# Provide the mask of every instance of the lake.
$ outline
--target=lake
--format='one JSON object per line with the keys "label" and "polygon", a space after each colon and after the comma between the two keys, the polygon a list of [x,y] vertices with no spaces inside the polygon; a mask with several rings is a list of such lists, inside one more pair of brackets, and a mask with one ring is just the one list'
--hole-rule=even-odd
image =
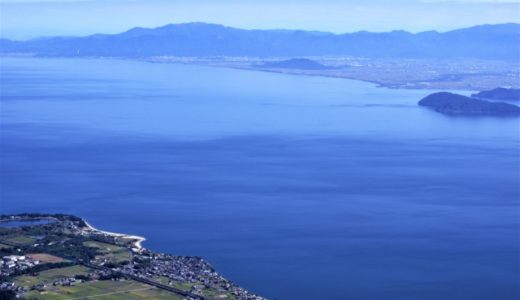
{"label": "lake", "polygon": [[415,104],[432,91],[381,89],[370,83],[332,78],[299,76],[198,66],[115,60],[12,58],[1,58],[0,213],[43,212],[68,213],[84,217],[96,228],[145,236],[145,247],[178,255],[202,256],[228,278],[254,292],[273,299],[520,299],[520,119],[446,117]]}
{"label": "lake", "polygon": [[0,228],[13,228],[31,226],[46,225],[54,222],[51,220],[33,220],[27,221],[23,220],[21,221],[0,221]]}

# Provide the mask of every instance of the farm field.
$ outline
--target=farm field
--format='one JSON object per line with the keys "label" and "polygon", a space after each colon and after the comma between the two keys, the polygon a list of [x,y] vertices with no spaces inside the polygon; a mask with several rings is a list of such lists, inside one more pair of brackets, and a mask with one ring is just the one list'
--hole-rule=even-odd
{"label": "farm field", "polygon": [[72,286],[65,287],[61,286],[52,288],[42,293],[35,291],[31,291],[26,294],[26,299],[61,300],[97,299],[116,300],[137,300],[146,299],[173,300],[182,299],[182,297],[163,291],[153,287],[130,280],[124,280],[122,281],[98,281],[88,282]]}
{"label": "farm field", "polygon": [[65,261],[63,258],[48,254],[44,253],[36,253],[32,254],[27,254],[26,256],[33,260],[37,260],[41,262],[39,263],[59,263]]}
{"label": "farm field", "polygon": [[36,240],[36,238],[32,236],[24,235],[18,235],[14,236],[9,236],[3,239],[6,243],[12,243],[16,245],[29,245],[33,244]]}
{"label": "farm field", "polygon": [[89,273],[91,269],[81,266],[73,266],[69,267],[48,270],[40,272],[37,276],[27,275],[20,276],[16,277],[14,281],[17,285],[29,288],[29,287],[43,283],[53,282],[54,281],[61,278],[73,277],[76,275],[85,275]]}
{"label": "farm field", "polygon": [[114,263],[118,263],[131,260],[131,255],[127,248],[121,247],[106,243],[94,241],[88,241],[84,242],[84,246],[95,248],[102,254],[95,258],[102,259],[106,259],[106,260]]}

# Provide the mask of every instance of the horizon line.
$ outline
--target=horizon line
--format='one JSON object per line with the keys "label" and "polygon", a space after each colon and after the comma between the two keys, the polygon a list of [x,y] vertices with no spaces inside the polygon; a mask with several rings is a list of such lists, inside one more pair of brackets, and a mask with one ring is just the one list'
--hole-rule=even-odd
{"label": "horizon line", "polygon": [[135,29],[153,30],[170,26],[189,25],[195,25],[197,24],[211,26],[217,26],[231,29],[247,31],[285,31],[300,32],[317,33],[335,35],[344,35],[360,33],[370,33],[379,34],[397,32],[403,32],[414,35],[430,32],[433,32],[441,34],[461,30],[479,27],[489,26],[514,25],[520,26],[520,23],[513,22],[497,23],[492,24],[488,23],[480,24],[443,31],[435,30],[434,29],[415,32],[402,29],[395,29],[388,31],[374,31],[362,30],[340,33],[336,33],[331,31],[300,29],[277,28],[271,29],[253,28],[249,29],[225,25],[223,24],[199,21],[192,21],[194,22],[170,23],[161,26],[151,27],[133,26],[126,30],[114,33],[103,33],[101,32],[83,35],[44,35],[32,38],[24,39],[16,39],[0,37],[0,39],[21,42],[42,39],[62,37],[63,38],[81,38],[99,35],[117,35],[125,33]]}

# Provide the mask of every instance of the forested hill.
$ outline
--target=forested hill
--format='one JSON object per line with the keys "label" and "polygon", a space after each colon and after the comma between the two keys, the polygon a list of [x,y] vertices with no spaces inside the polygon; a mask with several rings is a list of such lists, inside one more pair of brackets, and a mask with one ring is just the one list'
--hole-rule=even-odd
{"label": "forested hill", "polygon": [[176,56],[282,56],[286,57],[330,55],[343,55],[379,58],[459,58],[490,59],[516,61],[520,60],[520,24],[484,25],[441,33],[434,31],[415,33],[396,31],[382,33],[360,32],[341,34],[295,30],[246,30],[227,27],[220,25],[201,23],[188,23],[184,24],[173,24],[151,29],[145,28],[134,28],[119,34],[99,34],[83,37],[58,37],[40,38],[27,41],[13,41],[5,39],[0,39],[0,53],[27,53],[48,56],[100,56],[123,57]]}

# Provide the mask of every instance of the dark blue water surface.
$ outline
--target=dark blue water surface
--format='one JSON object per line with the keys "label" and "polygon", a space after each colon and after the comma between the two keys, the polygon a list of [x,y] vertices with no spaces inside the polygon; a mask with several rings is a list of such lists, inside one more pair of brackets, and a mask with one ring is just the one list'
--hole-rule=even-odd
{"label": "dark blue water surface", "polygon": [[51,220],[33,220],[29,221],[0,221],[0,228],[13,228],[29,226],[45,225],[54,222]]}
{"label": "dark blue water surface", "polygon": [[450,118],[417,106],[415,102],[432,91],[384,89],[367,83],[339,79],[297,76],[193,66],[110,60],[88,60],[1,58],[0,213],[55,212],[81,215],[98,228],[147,236],[146,247],[181,255],[197,255],[208,259],[221,273],[243,286],[266,297],[284,299],[520,299],[520,119],[472,118]]}

